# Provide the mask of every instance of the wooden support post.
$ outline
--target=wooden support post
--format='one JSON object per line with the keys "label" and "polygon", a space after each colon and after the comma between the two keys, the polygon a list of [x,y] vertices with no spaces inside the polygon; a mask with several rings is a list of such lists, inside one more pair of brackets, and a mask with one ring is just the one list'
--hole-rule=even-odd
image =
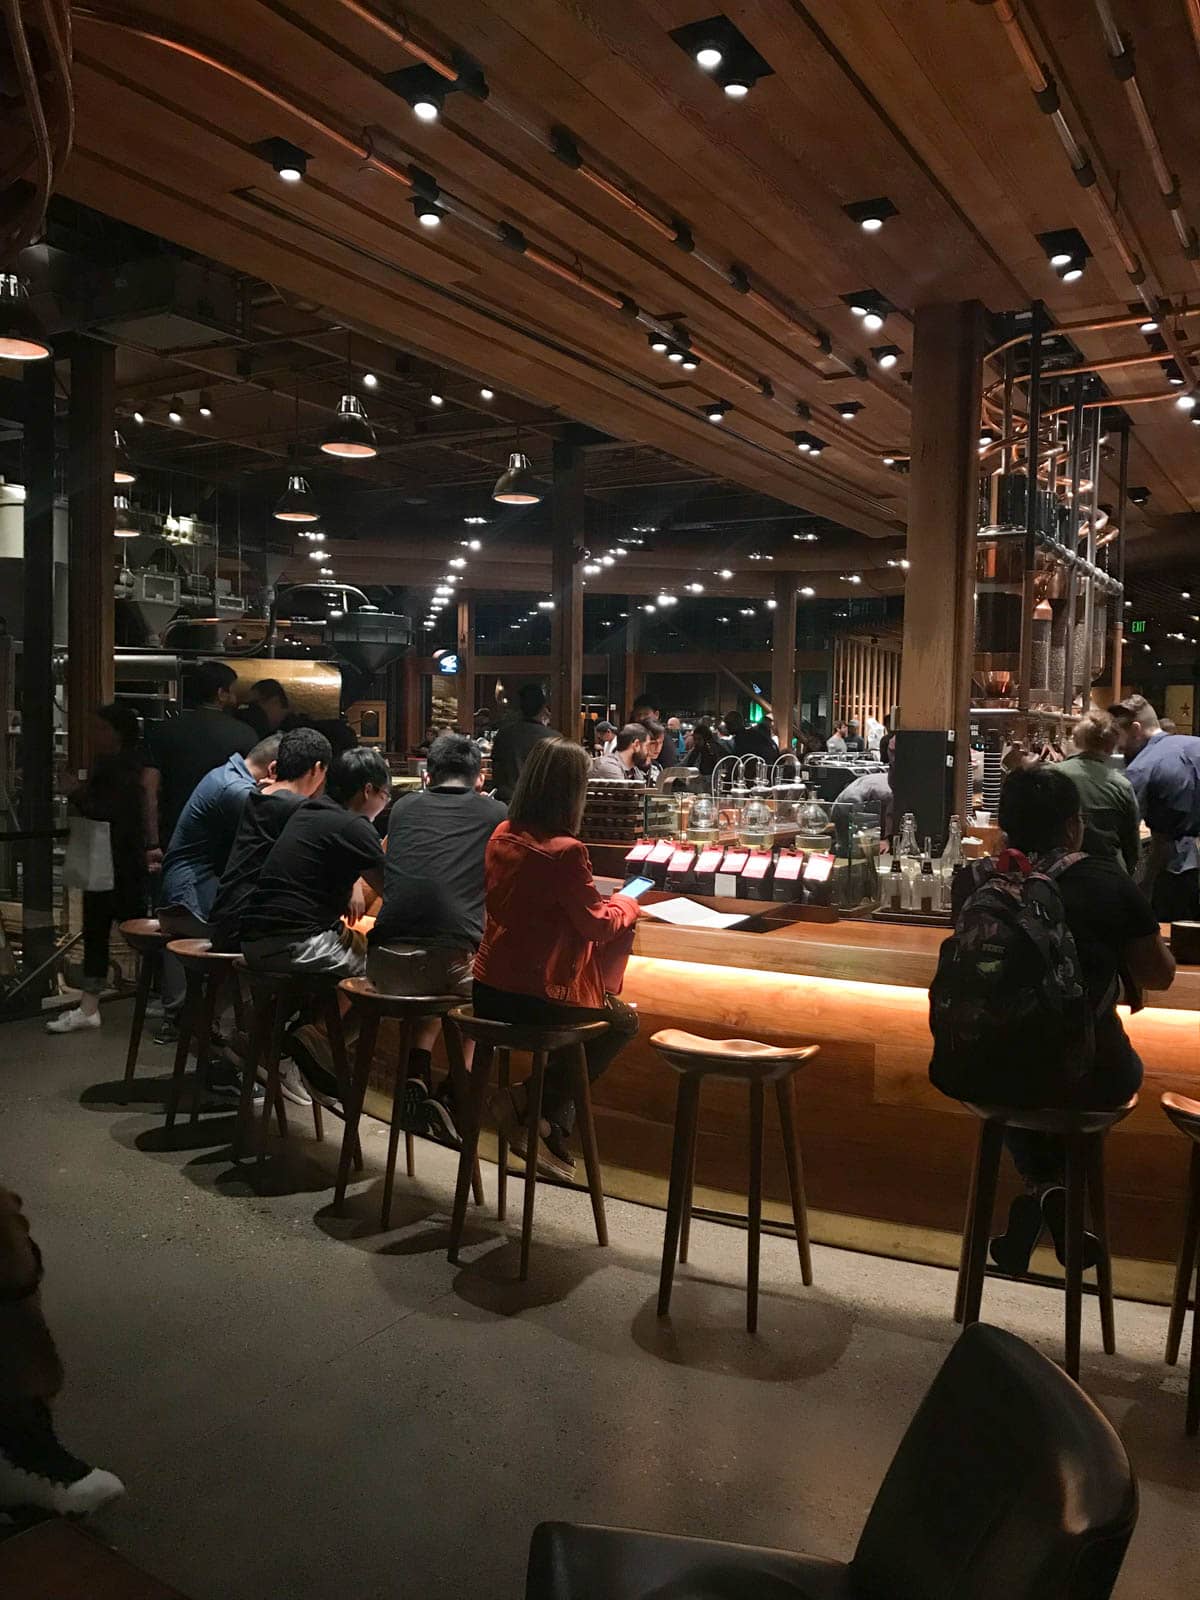
{"label": "wooden support post", "polygon": [[585,459],[581,447],[570,442],[556,441],[553,448],[553,507],[552,586],[554,605],[552,616],[550,706],[551,723],[568,739],[579,740],[581,727],[583,631],[582,561],[583,557],[585,517],[584,503]]}
{"label": "wooden support post", "polygon": [[419,668],[419,658],[414,654],[405,657],[403,664],[404,679],[403,684],[403,723],[399,742],[393,746],[407,752],[413,750],[421,740],[424,730],[421,724],[421,676]]}
{"label": "wooden support post", "polygon": [[476,705],[474,656],[475,630],[475,606],[473,593],[460,591],[457,597],[457,643],[458,671],[456,683],[457,721],[462,731],[469,736],[473,736]]}
{"label": "wooden support post", "polygon": [[26,490],[24,513],[24,613],[22,626],[21,711],[22,828],[40,834],[25,843],[22,911],[24,972],[28,974],[48,958],[54,947],[53,864],[54,724],[53,628],[54,606],[55,388],[55,362],[50,359],[29,363],[23,379],[26,394],[22,469]]}
{"label": "wooden support post", "polygon": [[[919,307],[915,315],[912,390],[912,441],[907,550],[912,569],[905,596],[897,777],[898,803],[902,803],[908,775],[902,770],[907,745],[914,753],[919,745],[904,735],[955,733],[954,810],[964,811],[969,770],[968,713],[974,642],[974,602],[983,313],[977,301]],[[925,831],[938,831],[931,817]],[[932,787],[932,772],[924,780]]]}
{"label": "wooden support post", "polygon": [[623,689],[624,696],[618,724],[627,722],[641,688],[640,646],[642,619],[637,598],[626,595],[625,602],[629,615],[626,623]]}
{"label": "wooden support post", "polygon": [[74,773],[89,767],[91,760],[91,712],[112,699],[114,687],[113,519],[114,515],[114,408],[115,352],[112,346],[93,339],[79,338],[71,346],[71,391],[69,421],[69,557],[66,698],[68,721],[68,768]]}
{"label": "wooden support post", "polygon": [[773,641],[772,690],[773,716],[780,752],[785,753],[791,749],[796,727],[797,674],[796,669],[797,590],[795,575],[789,572],[780,572],[775,575],[775,601]]}

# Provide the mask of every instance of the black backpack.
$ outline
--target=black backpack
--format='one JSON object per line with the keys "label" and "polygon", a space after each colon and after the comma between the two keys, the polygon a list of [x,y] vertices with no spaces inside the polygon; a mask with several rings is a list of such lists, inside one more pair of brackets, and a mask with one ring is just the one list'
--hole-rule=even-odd
{"label": "black backpack", "polygon": [[975,884],[957,915],[954,933],[942,944],[937,972],[930,988],[930,1027],[935,1042],[929,1077],[937,1089],[956,1099],[1028,1107],[1069,1106],[1075,1086],[1092,1068],[1095,1057],[1095,1013],[1055,879],[1084,857],[1079,853],[1062,854],[1035,867],[1019,851],[1005,850],[999,858],[969,865]]}

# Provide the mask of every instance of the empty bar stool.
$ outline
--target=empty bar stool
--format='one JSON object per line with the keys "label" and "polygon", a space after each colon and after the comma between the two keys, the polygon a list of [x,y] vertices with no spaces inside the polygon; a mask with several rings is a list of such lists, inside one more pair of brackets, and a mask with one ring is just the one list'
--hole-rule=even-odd
{"label": "empty bar stool", "polygon": [[130,1085],[135,1075],[149,997],[154,978],[161,973],[162,955],[168,941],[156,918],[138,918],[123,922],[118,926],[121,936],[138,957],[138,972],[133,1013],[124,1076],[124,1096],[128,1098]]}
{"label": "empty bar stool", "polygon": [[[338,987],[350,1002],[351,1012],[359,1027],[355,1064],[349,1100],[345,1104],[346,1120],[333,1209],[338,1214],[343,1207],[351,1162],[381,1021],[394,1018],[400,1025],[396,1069],[392,1087],[392,1110],[380,1225],[386,1231],[390,1226],[392,1195],[411,1050],[418,1023],[440,1016],[456,1107],[464,1107],[470,1097],[461,1049],[449,1036],[454,1026],[447,1014],[461,1003],[462,995],[401,996],[379,991],[368,977],[344,978]],[[416,1176],[413,1134],[406,1132],[406,1168],[409,1178]],[[476,1204],[483,1204],[482,1179],[476,1159],[473,1177]]]}
{"label": "empty bar stool", "polygon": [[1083,1262],[1082,1257],[1085,1214],[1089,1216],[1100,1247],[1097,1275],[1104,1352],[1115,1354],[1115,1321],[1104,1178],[1104,1140],[1110,1129],[1131,1113],[1138,1097],[1114,1109],[1031,1109],[964,1103],[982,1122],[965,1221],[954,1317],[966,1327],[979,1320],[988,1249],[1004,1133],[1007,1127],[1062,1137],[1066,1150],[1066,1235],[1064,1367],[1070,1377],[1079,1380]]}
{"label": "empty bar stool", "polygon": [[196,1064],[190,1120],[194,1124],[198,1117],[208,1068],[213,1026],[218,1014],[218,1001],[228,981],[235,981],[235,970],[244,966],[240,953],[216,952],[206,939],[182,939],[168,941],[165,948],[179,959],[184,969],[187,987],[181,1018],[172,1078],[168,1098],[165,1127],[173,1128],[177,1116],[180,1093],[191,1045],[195,1045]]}
{"label": "empty bar stool", "polygon": [[[1183,1326],[1200,1259],[1200,1101],[1167,1092],[1161,1099],[1162,1109],[1174,1126],[1191,1140],[1188,1195],[1183,1239],[1179,1256],[1169,1322],[1165,1360],[1175,1366],[1179,1353]],[[1200,1428],[1200,1283],[1197,1283],[1193,1309],[1193,1318],[1185,1427],[1188,1435],[1195,1435]]]}
{"label": "empty bar stool", "polygon": [[676,1258],[687,1261],[696,1160],[697,1132],[701,1087],[705,1077],[718,1077],[748,1084],[750,1109],[748,1219],[747,1326],[750,1333],[757,1329],[762,1193],[762,1166],[765,1084],[774,1083],[782,1134],[802,1281],[807,1286],[813,1281],[802,1165],[796,1129],[794,1076],[801,1065],[817,1053],[819,1046],[773,1046],[745,1039],[709,1039],[673,1028],[655,1033],[649,1041],[679,1075],[669,1193],[657,1310],[661,1318],[669,1312]]}
{"label": "empty bar stool", "polygon": [[[550,1052],[570,1048],[575,1052],[575,1104],[598,1243],[605,1247],[609,1242],[584,1045],[609,1028],[605,1020],[579,1024],[517,1025],[476,1017],[471,1007],[458,1007],[448,1014],[458,1033],[476,1042],[468,1095],[462,1118],[463,1146],[460,1157],[448,1255],[451,1262],[456,1262],[466,1216],[467,1198],[475,1165],[484,1098],[495,1051],[505,1052],[505,1062],[513,1051],[528,1053],[532,1059],[525,1133],[527,1150],[519,1277],[524,1282],[528,1275],[537,1175],[536,1168],[544,1077]],[[508,1145],[502,1140],[499,1154],[501,1197]],[[447,1035],[447,1044],[457,1051],[458,1041],[453,1030]],[[460,1059],[457,1072],[466,1077]]]}

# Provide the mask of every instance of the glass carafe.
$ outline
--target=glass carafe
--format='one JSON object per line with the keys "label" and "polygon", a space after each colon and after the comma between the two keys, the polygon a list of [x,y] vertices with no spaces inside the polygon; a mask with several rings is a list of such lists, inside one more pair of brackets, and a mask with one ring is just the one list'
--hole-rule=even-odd
{"label": "glass carafe", "polygon": [[740,812],[738,838],[742,847],[751,850],[767,850],[774,845],[774,820],[770,807],[761,797],[750,798]]}
{"label": "glass carafe", "polygon": [[693,800],[687,822],[687,836],[693,843],[700,844],[713,842],[718,837],[718,810],[716,802],[712,796],[700,794]]}

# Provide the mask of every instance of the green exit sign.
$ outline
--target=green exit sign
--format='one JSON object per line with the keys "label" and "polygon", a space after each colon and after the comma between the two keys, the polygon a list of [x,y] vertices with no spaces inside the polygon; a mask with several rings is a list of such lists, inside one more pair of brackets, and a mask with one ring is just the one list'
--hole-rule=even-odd
{"label": "green exit sign", "polygon": [[1133,634],[1144,634],[1146,631],[1147,624],[1145,619],[1131,621],[1130,626],[1130,632]]}

